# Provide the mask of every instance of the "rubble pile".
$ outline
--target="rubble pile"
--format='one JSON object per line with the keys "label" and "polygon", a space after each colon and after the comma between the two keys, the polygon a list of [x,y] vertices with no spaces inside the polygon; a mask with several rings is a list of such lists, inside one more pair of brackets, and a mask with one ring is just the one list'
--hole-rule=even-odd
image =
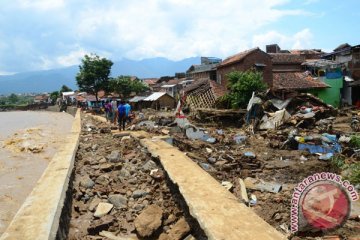
{"label": "rubble pile", "polygon": [[[173,144],[183,151],[201,167],[216,179],[224,186],[265,220],[286,235],[290,236],[290,211],[292,195],[294,187],[305,178],[315,173],[332,171],[342,175],[360,189],[359,173],[352,169],[359,169],[360,157],[360,146],[351,145],[350,139],[355,139],[350,127],[353,113],[349,111],[338,114],[334,108],[325,104],[312,95],[304,94],[283,102],[259,100],[261,109],[267,110],[260,114],[247,123],[254,125],[250,132],[248,125],[238,128],[197,127],[190,123],[185,124],[181,129],[177,126],[166,127],[166,133],[163,127],[158,126],[154,133],[170,134]],[[359,212],[351,214],[350,219],[339,229],[331,233],[344,237],[360,235]],[[282,117],[274,119],[269,128],[261,129],[261,124],[265,124],[270,121],[277,111],[282,111]],[[312,233],[301,233],[311,239],[317,236],[324,236],[322,232]],[[343,159],[342,168],[333,166],[337,158]],[[266,120],[269,115],[270,120]],[[350,174],[346,171],[354,172]]]}
{"label": "rubble pile", "polygon": [[160,165],[154,161],[143,147],[134,139],[128,136],[114,138],[110,133],[109,125],[92,122],[86,115],[83,119],[83,124],[79,148],[76,156],[75,177],[73,188],[73,203],[70,226],[69,239],[117,239],[122,236],[126,239],[181,239],[189,234],[191,230],[184,217],[184,213],[173,199],[175,199],[166,183],[165,174]]}
{"label": "rubble pile", "polygon": [[[308,149],[297,149],[300,143],[295,141],[296,147],[292,148],[290,143],[281,148],[288,139],[292,129],[263,131],[250,134],[243,129],[224,129],[208,128],[203,130],[207,134],[216,139],[215,143],[210,143],[201,139],[189,139],[185,133],[176,133],[172,135],[174,145],[183,151],[201,167],[216,179],[226,188],[252,209],[265,220],[280,231],[290,236],[290,211],[292,195],[294,187],[305,178],[315,173],[331,171],[339,171],[333,168],[333,164],[326,153],[315,153]],[[343,236],[355,236],[360,234],[359,216],[353,215],[342,228],[332,233]],[[319,138],[315,139],[308,137],[308,144],[334,144],[331,139],[337,135],[325,134],[318,134]],[[336,145],[341,153],[345,154],[342,149],[350,148],[349,143],[336,141]],[[321,233],[309,234],[305,232],[305,236],[321,236]],[[296,134],[303,135],[308,134],[309,130],[300,131]],[[334,151],[334,155],[339,155],[338,151]],[[359,162],[359,158],[353,160]],[[333,148],[327,149],[332,152]],[[302,141],[304,137],[299,140]]]}

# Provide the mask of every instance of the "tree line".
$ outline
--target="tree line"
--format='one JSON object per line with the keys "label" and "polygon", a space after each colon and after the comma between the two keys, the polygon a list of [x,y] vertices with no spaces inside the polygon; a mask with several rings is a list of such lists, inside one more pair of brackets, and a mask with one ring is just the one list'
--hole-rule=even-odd
{"label": "tree line", "polygon": [[100,57],[94,53],[90,55],[85,55],[80,66],[79,67],[79,71],[76,76],[76,80],[80,91],[83,91],[95,95],[97,102],[98,100],[98,92],[102,90],[108,93],[116,93],[123,98],[127,98],[133,93],[137,94],[148,90],[148,87],[144,84],[137,78],[133,79],[129,76],[123,76],[123,75],[113,78],[110,77],[111,72],[111,68],[113,64],[111,60],[104,58]]}

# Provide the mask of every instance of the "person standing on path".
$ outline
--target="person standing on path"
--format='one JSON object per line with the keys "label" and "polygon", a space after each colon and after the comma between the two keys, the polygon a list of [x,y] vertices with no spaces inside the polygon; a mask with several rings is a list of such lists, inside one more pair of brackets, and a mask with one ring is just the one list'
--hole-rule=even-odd
{"label": "person standing on path", "polygon": [[120,131],[122,127],[123,130],[125,130],[126,118],[126,110],[125,103],[123,100],[120,103],[119,107],[118,105],[118,119],[119,129]]}
{"label": "person standing on path", "polygon": [[117,102],[115,98],[113,98],[111,102],[111,104],[113,111],[113,122],[116,126],[116,124],[118,120],[118,109]]}
{"label": "person standing on path", "polygon": [[105,109],[105,114],[107,121],[110,121],[111,123],[112,117],[112,108],[111,104],[109,100],[107,100],[104,107]]}
{"label": "person standing on path", "polygon": [[126,101],[125,107],[126,117],[126,121],[130,123],[131,120],[130,119],[131,107],[129,103],[129,101]]}

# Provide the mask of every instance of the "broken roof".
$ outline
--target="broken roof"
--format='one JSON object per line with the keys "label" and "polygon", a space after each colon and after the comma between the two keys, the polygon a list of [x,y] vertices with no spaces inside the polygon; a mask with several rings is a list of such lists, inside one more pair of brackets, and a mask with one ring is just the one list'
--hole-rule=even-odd
{"label": "broken roof", "polygon": [[304,62],[305,61],[305,57],[303,55],[290,53],[272,53],[268,54],[272,57],[272,62],[276,64],[276,63],[280,64],[281,63],[293,63],[300,64]]}
{"label": "broken roof", "polygon": [[247,56],[257,51],[261,51],[258,47],[257,48],[253,48],[239,53],[231,56],[227,58],[221,63],[217,66],[219,67],[222,67],[228,65],[241,61]]}
{"label": "broken roof", "polygon": [[305,72],[306,73],[298,72],[289,72],[285,73],[273,73],[273,88],[276,90],[299,90],[310,89],[325,88],[329,87],[328,85],[323,82],[319,80],[314,79],[312,76]]}
{"label": "broken roof", "polygon": [[191,94],[195,93],[196,94],[201,93],[206,91],[210,88],[215,97],[216,98],[220,97],[226,94],[227,93],[227,89],[223,86],[219,84],[214,81],[207,78],[203,78],[196,81],[195,81],[183,90],[187,94]]}
{"label": "broken roof", "polygon": [[339,63],[334,61],[323,59],[310,59],[301,64],[304,65],[311,67],[316,67],[323,68],[333,66],[339,65]]}

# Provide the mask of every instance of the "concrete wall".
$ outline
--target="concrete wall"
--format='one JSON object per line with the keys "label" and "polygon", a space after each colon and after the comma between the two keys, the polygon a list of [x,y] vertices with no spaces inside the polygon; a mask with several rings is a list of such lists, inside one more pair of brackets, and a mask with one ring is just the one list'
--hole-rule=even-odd
{"label": "concrete wall", "polygon": [[69,192],[68,190],[71,179],[76,151],[78,146],[81,127],[80,111],[78,111],[74,119],[72,129],[66,140],[66,144],[55,154],[52,160],[32,191],[19,210],[5,232],[0,238],[0,240],[28,240],[63,239],[66,235],[66,220],[62,221],[64,207],[69,207],[66,203]]}
{"label": "concrete wall", "polygon": [[341,77],[342,78],[330,79],[324,79],[324,82],[330,86],[330,88],[323,89],[319,90],[315,90],[309,91],[313,94],[321,99],[326,103],[331,105],[334,107],[340,107],[341,93],[341,89],[343,86],[343,78]]}

